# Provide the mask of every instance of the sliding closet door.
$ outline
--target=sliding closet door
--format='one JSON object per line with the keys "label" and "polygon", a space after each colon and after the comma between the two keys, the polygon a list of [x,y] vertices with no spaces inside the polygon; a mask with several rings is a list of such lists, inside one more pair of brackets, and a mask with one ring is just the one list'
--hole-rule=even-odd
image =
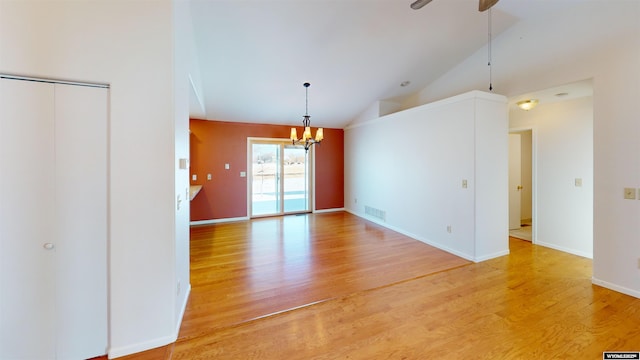
{"label": "sliding closet door", "polygon": [[84,359],[105,354],[107,345],[107,164],[107,89],[55,84],[55,135],[56,231],[60,244],[56,253],[56,307],[57,351],[58,359]]}
{"label": "sliding closet door", "polygon": [[108,89],[17,80],[0,79],[0,359],[84,359],[105,354],[107,347],[107,115]]}
{"label": "sliding closet door", "polygon": [[0,79],[0,359],[50,359],[55,352],[55,288],[54,255],[58,249],[50,248],[55,242],[55,189],[53,180],[55,176],[54,118],[54,85],[23,81]]}

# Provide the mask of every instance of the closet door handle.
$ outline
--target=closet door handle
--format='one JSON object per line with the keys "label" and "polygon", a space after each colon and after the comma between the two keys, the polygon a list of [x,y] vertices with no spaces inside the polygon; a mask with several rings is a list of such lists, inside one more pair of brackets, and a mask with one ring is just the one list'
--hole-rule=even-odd
{"label": "closet door handle", "polygon": [[43,246],[43,248],[47,250],[51,250],[55,248],[55,245],[52,243],[44,243]]}

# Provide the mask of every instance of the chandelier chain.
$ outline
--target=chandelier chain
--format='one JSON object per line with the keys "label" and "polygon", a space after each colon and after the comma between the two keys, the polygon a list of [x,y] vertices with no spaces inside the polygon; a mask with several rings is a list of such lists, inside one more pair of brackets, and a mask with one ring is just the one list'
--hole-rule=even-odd
{"label": "chandelier chain", "polygon": [[315,138],[313,138],[311,134],[310,121],[310,117],[308,114],[308,89],[311,83],[304,83],[303,85],[305,88],[305,114],[303,117],[303,134],[301,138],[298,138],[296,129],[291,127],[291,131],[290,138],[293,145],[303,145],[306,152],[310,149],[312,145],[321,143],[323,139],[323,128],[319,128],[317,129]]}

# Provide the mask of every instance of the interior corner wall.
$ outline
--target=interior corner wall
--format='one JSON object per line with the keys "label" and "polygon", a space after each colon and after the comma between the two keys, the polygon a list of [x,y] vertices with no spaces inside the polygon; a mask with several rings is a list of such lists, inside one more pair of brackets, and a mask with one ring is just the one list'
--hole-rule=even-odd
{"label": "interior corner wall", "polygon": [[191,83],[189,75],[196,66],[194,57],[195,48],[189,2],[183,1],[173,1],[174,31],[173,53],[174,59],[174,85],[173,89],[174,103],[174,117],[175,129],[174,133],[175,151],[174,157],[175,177],[175,187],[174,191],[176,204],[175,209],[175,287],[174,328],[177,337],[186,307],[191,287],[190,282],[190,233],[189,229],[190,217],[189,195],[190,191],[189,169],[180,167],[181,159],[189,160],[189,115]]}
{"label": "interior corner wall", "polygon": [[[202,189],[191,203],[191,221],[200,221],[241,218],[247,218],[247,177],[241,177],[240,172],[247,172],[247,137],[280,138],[289,134],[291,126],[201,120],[191,119],[190,124],[191,176],[195,175],[197,179],[191,181],[191,185],[203,185]],[[315,172],[314,176],[316,197],[315,210],[343,209],[344,189],[344,133],[342,129],[333,129],[325,128],[322,144],[314,145],[315,159]],[[225,170],[225,164],[229,164],[230,170]],[[211,180],[207,180],[207,174],[211,174]]]}
{"label": "interior corner wall", "polygon": [[602,69],[594,78],[594,248],[593,277],[594,283],[640,298],[640,220],[640,200],[628,200],[623,197],[624,188],[628,187],[640,189],[640,142],[637,137],[640,132],[640,123],[637,111],[634,106],[640,98],[640,21],[640,2],[634,2],[636,10],[629,13],[635,17],[636,30],[635,37],[627,40],[627,46],[613,53],[606,54],[607,58],[603,60],[608,69]]}
{"label": "interior corner wall", "polygon": [[[490,101],[472,92],[437,102],[395,113],[345,129],[345,208],[350,212],[472,261],[480,261],[508,253],[507,115],[506,100],[498,95],[488,94]],[[416,136],[407,138],[407,128]],[[463,188],[463,180],[468,184]]]}
{"label": "interior corner wall", "polygon": [[[623,200],[622,194],[625,187],[640,188],[640,143],[637,139],[640,129],[637,112],[633,106],[640,96],[640,1],[608,0],[605,7],[598,1],[580,3],[564,11],[520,23],[494,38],[493,45],[494,90],[509,97],[590,78],[594,79],[594,133],[593,279],[594,283],[640,298],[640,270],[638,266],[640,223],[640,201]],[[485,46],[424,89],[411,101],[416,104],[426,103],[462,92],[486,87],[486,61],[487,47]]]}
{"label": "interior corner wall", "polygon": [[110,84],[109,144],[109,318],[110,356],[115,357],[170,343],[176,336],[175,311],[176,294],[175,215],[175,121],[173,83],[172,5],[170,0],[138,1],[34,1],[0,1],[0,72],[22,75]]}
{"label": "interior corner wall", "polygon": [[[514,128],[532,127],[535,132],[535,171],[536,214],[533,225],[536,233],[536,244],[542,245],[589,258],[593,258],[593,99],[591,96],[548,104],[540,104],[534,110],[524,111],[516,108],[510,112],[510,126]],[[575,179],[582,179],[582,186],[575,186]]]}

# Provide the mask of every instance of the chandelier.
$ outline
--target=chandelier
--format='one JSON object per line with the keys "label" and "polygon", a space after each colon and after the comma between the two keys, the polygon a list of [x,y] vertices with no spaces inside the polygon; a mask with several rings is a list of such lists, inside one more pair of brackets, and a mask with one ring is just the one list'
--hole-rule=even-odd
{"label": "chandelier", "polygon": [[290,138],[293,145],[303,145],[307,153],[312,144],[319,143],[323,140],[323,128],[319,128],[317,129],[315,138],[313,138],[311,134],[310,121],[310,117],[308,114],[308,89],[311,83],[304,83],[303,85],[305,88],[305,97],[306,101],[305,106],[305,114],[303,117],[303,126],[304,128],[302,138],[298,139],[297,135],[297,131],[295,127],[291,128]]}

